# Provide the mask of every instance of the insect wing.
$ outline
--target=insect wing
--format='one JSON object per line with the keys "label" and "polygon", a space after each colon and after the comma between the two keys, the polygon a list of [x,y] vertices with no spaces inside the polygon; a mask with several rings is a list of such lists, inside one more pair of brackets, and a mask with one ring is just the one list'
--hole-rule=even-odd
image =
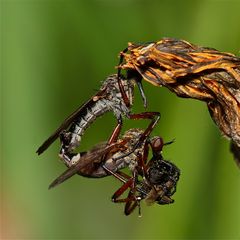
{"label": "insect wing", "polygon": [[118,144],[113,144],[108,146],[104,145],[105,146],[102,150],[101,148],[93,150],[93,153],[92,151],[88,152],[80,158],[80,160],[74,165],[70,167],[63,173],[57,178],[49,185],[49,189],[54,187],[62,183],[80,171],[85,171],[82,169],[86,169],[88,170],[88,174],[90,174],[90,172],[95,170],[93,164],[101,163],[101,161],[103,161],[102,157],[106,154],[110,152],[112,149],[117,148],[118,148]]}
{"label": "insect wing", "polygon": [[59,136],[60,133],[64,130],[69,127],[72,122],[78,117],[82,115],[85,110],[95,102],[95,100],[94,100],[97,96],[101,96],[103,94],[103,90],[101,90],[94,96],[89,100],[82,105],[76,110],[68,117],[67,117],[57,130],[40,146],[36,152],[39,155],[45,151]]}

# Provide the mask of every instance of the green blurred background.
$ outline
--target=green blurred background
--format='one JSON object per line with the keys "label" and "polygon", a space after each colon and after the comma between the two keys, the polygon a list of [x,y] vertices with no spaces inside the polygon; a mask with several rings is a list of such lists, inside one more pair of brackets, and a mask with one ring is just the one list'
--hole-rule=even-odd
{"label": "green blurred background", "polygon": [[[123,205],[111,203],[111,195],[120,186],[119,182],[111,177],[97,180],[76,176],[50,192],[47,187],[52,180],[65,170],[65,166],[60,162],[57,155],[59,147],[58,141],[45,153],[39,157],[35,153],[36,149],[58,126],[66,116],[95,93],[101,81],[108,75],[117,71],[113,68],[118,64],[118,52],[125,48],[129,41],[135,42],[154,41],[166,37],[182,38],[199,45],[212,47],[239,55],[240,45],[240,0],[173,1],[101,0],[96,1],[48,0],[1,0],[1,54],[2,58],[1,85],[2,100],[1,115],[2,130],[1,139],[1,233],[2,239],[220,239],[240,239],[240,187],[240,173],[229,152],[229,142],[223,138],[209,116],[206,106],[202,103],[195,100],[178,98],[166,89],[155,87],[145,82],[144,86],[149,102],[149,110],[160,111],[163,116],[154,133],[163,136],[165,140],[177,139],[174,144],[165,148],[164,157],[178,165],[182,172],[174,204],[167,206],[154,205],[148,208],[143,201],[142,208],[143,217],[139,218],[136,212],[127,218],[123,213]],[[94,124],[86,133],[82,143],[82,149],[88,149],[95,143],[107,139],[116,122],[110,112]],[[125,128],[147,126],[146,121],[125,121]],[[134,112],[143,111],[142,103],[137,92]]]}

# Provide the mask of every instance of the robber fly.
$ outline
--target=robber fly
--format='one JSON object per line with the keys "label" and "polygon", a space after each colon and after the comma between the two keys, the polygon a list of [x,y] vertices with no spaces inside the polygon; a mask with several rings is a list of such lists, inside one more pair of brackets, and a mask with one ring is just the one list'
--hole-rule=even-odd
{"label": "robber fly", "polygon": [[[168,204],[174,202],[171,198],[175,191],[180,172],[176,166],[169,162],[163,159],[161,153],[163,146],[173,142],[163,143],[162,138],[158,137],[150,138],[147,136],[136,149],[133,149],[139,139],[142,135],[144,131],[140,129],[129,129],[121,139],[111,145],[101,144],[82,155],[78,162],[70,167],[67,162],[69,168],[66,171],[50,184],[50,188],[54,187],[77,173],[80,175],[91,178],[98,178],[112,175],[124,183],[122,187],[121,187],[114,193],[112,198],[113,202],[125,202],[125,214],[129,215],[138,205],[140,213],[140,201],[145,198],[148,203]],[[149,146],[152,148],[153,156],[149,162],[147,162]],[[131,177],[120,170],[127,167],[129,168],[132,175]],[[127,198],[120,199],[121,195],[130,188],[129,193]],[[123,156],[129,151],[132,152],[124,157],[119,158],[119,156]],[[139,180],[139,175],[143,180]]]}
{"label": "robber fly", "polygon": [[145,132],[141,129],[131,129],[126,131],[124,135],[120,139],[116,138],[116,142],[110,143],[112,144],[104,143],[98,144],[91,149],[90,151],[82,153],[78,155],[79,157],[76,162],[72,161],[71,162],[67,161],[63,158],[61,154],[59,156],[68,168],[55,182],[49,186],[52,187],[61,183],[70,177],[77,173],[80,175],[87,177],[96,178],[107,177],[105,176],[111,175],[121,169],[127,167],[133,172],[138,165],[138,154],[140,155],[148,149],[145,146],[148,136],[147,136],[142,140],[140,145],[135,149],[132,148],[137,144],[139,137]]}
{"label": "robber fly", "polygon": [[[150,119],[152,120],[149,126],[143,134],[143,135],[147,134],[149,128],[157,123],[160,117],[160,113],[156,112],[147,112],[135,114],[131,114],[131,107],[133,103],[133,95],[134,81],[127,81],[122,76],[110,75],[103,83],[99,91],[90,100],[85,103],[69,116],[51,136],[41,145],[37,151],[38,155],[46,150],[58,137],[60,137],[61,145],[60,155],[68,162],[75,162],[79,159],[79,154],[75,154],[74,151],[79,145],[85,130],[95,121],[97,117],[101,116],[107,112],[112,111],[116,117],[118,122],[109,140],[109,144],[112,142],[115,135],[120,133],[122,125],[122,117],[125,116],[131,119]],[[120,89],[124,90],[123,98]]]}

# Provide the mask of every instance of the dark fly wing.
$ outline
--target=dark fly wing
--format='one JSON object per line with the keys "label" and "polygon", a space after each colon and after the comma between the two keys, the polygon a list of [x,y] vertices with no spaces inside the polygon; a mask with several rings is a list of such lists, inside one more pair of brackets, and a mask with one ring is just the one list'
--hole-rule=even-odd
{"label": "dark fly wing", "polygon": [[101,90],[89,100],[82,105],[69,116],[68,116],[56,131],[41,145],[36,152],[39,155],[45,151],[59,136],[59,135],[63,130],[67,129],[70,125],[76,118],[80,116],[95,102],[94,98],[103,94],[103,90]]}
{"label": "dark fly wing", "polygon": [[49,185],[49,189],[50,189],[62,183],[80,171],[80,170],[83,171],[83,169],[87,169],[89,171],[89,175],[91,170],[94,171],[94,164],[101,163],[102,159],[102,155],[103,156],[111,151],[111,150],[116,149],[120,146],[118,143],[113,144],[108,146],[104,145],[105,147],[101,149],[99,148],[98,150],[94,149],[94,152],[90,151],[85,154],[80,158],[79,162],[76,164],[70,167],[57,178]]}
{"label": "dark fly wing", "polygon": [[103,142],[98,143],[91,148],[90,151],[85,152],[88,154],[91,153],[98,152],[107,147],[108,144],[107,141],[103,141]]}

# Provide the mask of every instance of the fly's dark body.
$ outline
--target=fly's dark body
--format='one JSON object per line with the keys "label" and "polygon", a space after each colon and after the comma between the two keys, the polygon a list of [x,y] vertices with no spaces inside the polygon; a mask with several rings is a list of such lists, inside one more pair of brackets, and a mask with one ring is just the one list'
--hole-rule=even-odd
{"label": "fly's dark body", "polygon": [[[162,205],[163,204],[168,204],[173,202],[173,201],[170,197],[176,192],[176,188],[180,175],[180,170],[172,163],[168,161],[164,160],[161,154],[156,154],[158,155],[154,155],[152,159],[150,160],[151,166],[148,167],[147,174],[148,178],[147,179],[149,183],[150,189],[148,188],[144,190],[148,192],[148,193],[145,199],[148,204],[151,204],[155,202]],[[148,185],[146,184],[145,184],[144,188]]]}
{"label": "fly's dark body", "polygon": [[[139,210],[139,215],[141,215],[140,208],[140,201],[145,199],[146,203],[150,205],[156,202],[161,205],[166,204],[170,204],[175,201],[170,197],[176,192],[176,188],[180,175],[180,170],[172,163],[168,161],[163,159],[162,152],[163,146],[170,144],[174,141],[164,143],[162,137],[156,136],[152,138],[147,138],[143,148],[138,152],[136,154],[137,158],[136,159],[137,163],[134,168],[133,177],[129,178],[123,174],[120,174],[119,178],[124,184],[120,189],[116,191],[112,198],[113,202],[125,202],[125,214],[128,215],[132,213],[134,209],[138,206]],[[120,199],[120,196],[124,193],[129,186],[130,190],[127,197],[127,198]],[[151,147],[153,156],[148,162],[148,152],[149,146]],[[139,181],[139,175],[143,179]],[[132,129],[133,132],[136,129]]]}

